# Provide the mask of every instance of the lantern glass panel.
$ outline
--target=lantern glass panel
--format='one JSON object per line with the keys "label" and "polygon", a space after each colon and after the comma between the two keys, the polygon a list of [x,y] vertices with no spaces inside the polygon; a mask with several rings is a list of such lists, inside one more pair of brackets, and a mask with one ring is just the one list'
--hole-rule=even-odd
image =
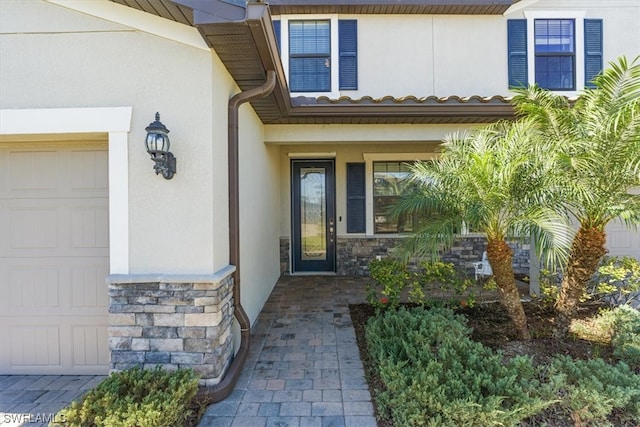
{"label": "lantern glass panel", "polygon": [[164,133],[160,132],[149,132],[146,139],[147,150],[156,152],[160,151],[164,152],[168,152],[170,148],[170,144],[168,136]]}

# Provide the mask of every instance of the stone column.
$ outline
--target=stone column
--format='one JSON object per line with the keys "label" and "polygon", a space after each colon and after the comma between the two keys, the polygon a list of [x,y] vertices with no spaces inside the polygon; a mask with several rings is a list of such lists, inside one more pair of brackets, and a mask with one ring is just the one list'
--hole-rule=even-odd
{"label": "stone column", "polygon": [[201,376],[200,385],[214,385],[220,382],[233,356],[233,339],[232,335],[233,311],[232,289],[234,268],[230,266],[215,275],[182,276],[178,275],[113,275],[108,278],[109,290],[109,332],[110,366],[112,370],[121,370],[136,366],[147,368],[161,366],[166,369],[191,368]]}

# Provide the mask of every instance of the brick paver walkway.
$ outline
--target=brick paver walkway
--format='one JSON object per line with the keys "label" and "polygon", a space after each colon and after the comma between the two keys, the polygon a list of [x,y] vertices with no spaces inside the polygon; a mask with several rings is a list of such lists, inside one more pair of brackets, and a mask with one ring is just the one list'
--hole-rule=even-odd
{"label": "brick paver walkway", "polygon": [[56,413],[72,401],[77,399],[104,379],[106,376],[77,376],[73,375],[59,376],[52,375],[48,376],[36,375],[32,376],[14,375],[10,376],[2,375],[0,379],[0,427],[31,426],[36,427],[47,426],[54,418]]}
{"label": "brick paver walkway", "polygon": [[373,427],[377,426],[348,308],[349,303],[365,302],[365,282],[370,279],[336,276],[282,276],[262,311],[252,333],[251,353],[234,391],[226,400],[210,406],[201,421],[200,427],[276,426],[281,427]]}

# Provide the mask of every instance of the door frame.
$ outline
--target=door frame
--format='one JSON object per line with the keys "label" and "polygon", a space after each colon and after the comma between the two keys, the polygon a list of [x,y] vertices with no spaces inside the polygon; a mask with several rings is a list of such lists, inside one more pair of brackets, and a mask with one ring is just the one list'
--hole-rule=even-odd
{"label": "door frame", "polygon": [[[291,159],[290,168],[291,186],[290,190],[291,210],[291,242],[290,246],[291,268],[291,273],[336,273],[336,210],[335,177],[335,158],[325,158],[311,159],[305,158],[303,159]],[[316,166],[326,167],[325,189],[326,187],[325,198],[326,203],[325,222],[326,226],[325,233],[327,245],[326,259],[322,261],[302,261],[301,256],[301,234],[299,217],[300,211],[300,183],[296,176],[296,172],[301,167],[311,167]]]}

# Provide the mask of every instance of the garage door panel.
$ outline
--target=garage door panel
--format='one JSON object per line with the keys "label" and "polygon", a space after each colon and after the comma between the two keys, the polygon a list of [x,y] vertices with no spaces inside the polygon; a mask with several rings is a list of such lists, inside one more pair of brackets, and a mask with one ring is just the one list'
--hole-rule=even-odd
{"label": "garage door panel", "polygon": [[25,151],[14,149],[9,152],[8,157],[7,188],[9,194],[13,193],[22,196],[26,194],[46,194],[50,196],[59,193],[64,176],[61,172],[60,166],[59,152],[53,149],[45,151]]}
{"label": "garage door panel", "polygon": [[43,309],[50,308],[55,312],[60,310],[60,279],[59,268],[54,265],[33,266],[32,261],[30,260],[19,265],[6,265],[6,275],[2,273],[2,294],[7,296],[5,301],[9,305],[2,308],[5,313],[18,315],[33,312],[39,312]]}
{"label": "garage door panel", "polygon": [[72,164],[77,166],[71,169],[71,180],[70,184],[72,192],[75,194],[81,193],[86,197],[91,197],[93,193],[107,191],[108,187],[108,155],[106,151],[100,151],[74,150],[71,154]]}
{"label": "garage door panel", "polygon": [[105,279],[109,272],[108,223],[108,154],[104,142],[79,143],[38,142],[24,145],[2,143],[0,150],[0,374],[104,374],[108,372],[109,357],[108,340],[108,291]]}
{"label": "garage door panel", "polygon": [[108,289],[104,279],[108,276],[108,270],[103,263],[97,262],[82,266],[74,266],[71,270],[71,297],[70,308],[76,311],[83,308],[108,307]]}
{"label": "garage door panel", "polygon": [[22,321],[18,324],[12,321],[3,322],[1,335],[4,343],[9,343],[0,350],[0,374],[27,374],[36,372],[45,374],[82,373],[104,374],[108,372],[109,355],[108,342],[108,326],[100,319],[93,317],[68,316],[62,319],[58,317],[52,318],[42,317],[29,322]]}
{"label": "garage door panel", "polygon": [[103,197],[108,187],[108,153],[102,144],[86,145],[75,144],[68,147],[51,147],[47,149],[38,149],[31,147],[22,148],[18,146],[2,149],[5,153],[0,161],[3,168],[3,178],[0,184],[0,198],[56,198]]}
{"label": "garage door panel", "polygon": [[9,206],[7,218],[8,222],[7,226],[10,237],[7,241],[8,245],[8,249],[21,250],[43,249],[47,250],[58,248],[59,244],[59,220],[58,209],[46,207],[46,205],[41,203],[35,203],[30,206],[25,207]]}
{"label": "garage door panel", "polygon": [[9,365],[16,368],[23,367],[49,366],[58,368],[61,364],[60,345],[60,327],[42,324],[37,324],[7,325],[9,338],[7,342],[9,343]]}
{"label": "garage door panel", "polygon": [[108,325],[76,325],[72,327],[73,365],[76,367],[103,367],[109,364],[108,331]]}
{"label": "garage door panel", "polygon": [[101,204],[96,205],[80,206],[71,207],[70,211],[71,223],[71,240],[70,244],[71,248],[80,248],[84,250],[88,248],[107,249],[109,241],[108,218],[108,206]]}
{"label": "garage door panel", "polygon": [[26,199],[4,200],[0,208],[0,212],[3,216],[4,227],[7,238],[0,240],[0,256],[11,257],[74,256],[78,257],[95,256],[108,256],[108,199],[92,198],[90,199]]}
{"label": "garage door panel", "polygon": [[108,303],[108,290],[104,280],[108,273],[108,268],[103,258],[37,258],[19,259],[5,259],[0,270],[1,287],[0,292],[8,297],[0,299],[0,307],[4,313],[20,316],[46,313],[50,315],[57,314],[69,314],[86,315],[86,311],[93,314],[97,308],[106,310]]}

